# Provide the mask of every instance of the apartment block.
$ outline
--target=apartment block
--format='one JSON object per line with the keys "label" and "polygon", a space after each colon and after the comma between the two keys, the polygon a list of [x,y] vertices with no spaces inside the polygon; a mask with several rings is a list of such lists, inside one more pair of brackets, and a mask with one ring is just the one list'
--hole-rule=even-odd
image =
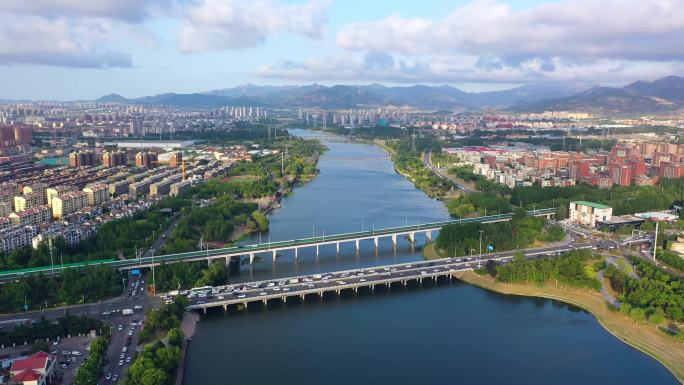
{"label": "apartment block", "polygon": [[83,190],[86,194],[89,205],[94,206],[98,206],[108,201],[110,196],[108,186],[105,184],[95,184],[85,187]]}
{"label": "apartment block", "polygon": [[54,218],[58,219],[64,216],[77,211],[88,205],[88,201],[86,193],[82,191],[76,191],[74,192],[70,192],[53,198],[52,203],[52,214]]}
{"label": "apartment block", "polygon": [[66,185],[60,185],[48,188],[47,188],[45,192],[47,200],[47,205],[52,208],[52,199],[57,196],[62,195],[68,192],[77,191],[76,186]]}
{"label": "apartment block", "polygon": [[12,221],[14,225],[37,225],[50,222],[51,220],[51,209],[46,205],[43,205],[31,208],[20,212],[11,213],[8,218]]}

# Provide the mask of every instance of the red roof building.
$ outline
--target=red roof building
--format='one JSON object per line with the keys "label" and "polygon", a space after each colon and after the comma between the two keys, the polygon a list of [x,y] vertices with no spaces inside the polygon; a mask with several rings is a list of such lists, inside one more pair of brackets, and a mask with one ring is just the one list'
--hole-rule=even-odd
{"label": "red roof building", "polygon": [[56,362],[56,357],[44,352],[38,352],[27,358],[14,360],[10,368],[11,383],[15,384],[32,385],[43,385],[52,380]]}

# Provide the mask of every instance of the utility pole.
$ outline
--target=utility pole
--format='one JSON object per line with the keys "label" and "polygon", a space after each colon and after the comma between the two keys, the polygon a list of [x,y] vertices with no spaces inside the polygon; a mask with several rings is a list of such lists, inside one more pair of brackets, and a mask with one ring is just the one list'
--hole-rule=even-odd
{"label": "utility pole", "polygon": [[284,152],[281,152],[281,174],[284,178],[285,175],[284,170]]}
{"label": "utility pole", "polygon": [[50,237],[49,239],[48,237],[49,244],[49,248],[51,264],[51,270],[53,277],[54,275],[54,270],[53,251],[53,246],[52,237]]}
{"label": "utility pole", "polygon": [[481,266],[482,247],[482,240],[483,230],[479,230],[480,235],[479,246],[478,266],[479,269]]}
{"label": "utility pole", "polygon": [[154,256],[154,250],[152,250],[152,255],[151,253],[152,261],[152,266],[153,284],[153,294],[156,294],[156,284],[155,275]]}
{"label": "utility pole", "polygon": [[658,264],[657,263],[656,254],[657,247],[658,231],[658,227],[659,223],[660,222],[656,221],[656,225],[654,242],[653,247],[653,257],[654,263]]}

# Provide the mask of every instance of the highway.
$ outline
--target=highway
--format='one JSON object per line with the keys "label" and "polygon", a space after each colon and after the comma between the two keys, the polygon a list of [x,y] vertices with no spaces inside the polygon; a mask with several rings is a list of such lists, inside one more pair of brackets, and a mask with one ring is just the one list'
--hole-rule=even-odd
{"label": "highway", "polygon": [[425,166],[429,169],[436,175],[441,178],[451,183],[459,189],[467,193],[473,193],[477,191],[470,188],[460,183],[454,178],[453,178],[447,174],[444,174],[439,168],[434,166],[431,161],[431,151],[430,151],[423,154],[422,159]]}
{"label": "highway", "polygon": [[[376,241],[382,237],[405,235],[413,236],[417,233],[430,233],[436,231],[447,225],[473,223],[488,223],[511,220],[513,213],[507,213],[480,217],[418,224],[389,228],[312,237],[299,239],[240,246],[157,256],[143,257],[132,259],[101,262],[100,264],[123,270],[147,267],[164,263],[170,263],[196,260],[250,256],[250,262],[255,254],[292,249],[296,250],[300,248],[371,239]],[[0,281],[15,280],[25,276],[43,274],[50,274],[53,270],[50,266],[35,268],[29,270],[0,272]],[[556,208],[548,208],[528,211],[528,215],[535,216],[555,216]],[[63,269],[81,269],[86,266],[77,264],[72,266],[65,266],[55,265],[53,273],[57,274]]]}
{"label": "highway", "polygon": [[[338,292],[349,289],[356,290],[362,287],[368,287],[372,289],[377,285],[390,285],[397,282],[404,284],[408,281],[415,280],[421,281],[427,278],[449,277],[457,271],[474,269],[490,260],[502,263],[510,261],[516,251],[509,251],[486,255],[465,257],[406,263],[326,273],[275,279],[234,285],[219,286],[207,293],[197,296],[189,294],[190,303],[187,309],[204,310],[214,307],[222,307],[227,310],[228,305],[246,305],[253,302],[266,302],[270,300],[279,300],[286,301],[292,297],[304,297],[311,294],[322,296],[325,292]],[[576,249],[594,248],[594,244],[575,244],[571,243],[553,247],[530,249],[523,252],[527,258],[549,255],[555,255]]]}

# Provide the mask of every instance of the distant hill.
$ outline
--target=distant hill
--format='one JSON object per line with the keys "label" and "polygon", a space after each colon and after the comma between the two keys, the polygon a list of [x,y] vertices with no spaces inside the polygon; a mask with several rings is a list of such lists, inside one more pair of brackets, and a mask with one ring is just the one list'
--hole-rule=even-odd
{"label": "distant hill", "polygon": [[578,111],[587,112],[600,116],[617,116],[634,117],[644,115],[660,115],[684,111],[684,77],[670,76],[652,81],[637,81],[621,88],[605,87],[595,87],[566,97],[546,99],[532,102],[521,102],[513,104],[510,109],[519,112],[568,111]]}
{"label": "distant hill", "polygon": [[328,87],[316,84],[301,86],[271,86],[241,85],[236,87],[189,94],[167,93],[131,99],[115,94],[105,95],[95,102],[110,103],[161,104],[182,107],[215,107],[227,105],[244,105],[278,107],[364,108],[369,107],[384,107],[388,106],[417,108],[429,111],[442,110],[455,112],[464,111],[475,111],[486,107],[505,108],[517,102],[526,102],[535,101],[552,96],[565,96],[577,91],[567,87],[547,86],[524,86],[508,90],[476,93],[466,92],[448,85],[436,86],[417,85],[408,87],[389,87],[378,84],[359,86],[337,85]]}
{"label": "distant hill", "polygon": [[179,107],[205,107],[212,108],[229,105],[244,105],[280,108],[286,107],[355,108],[386,107],[407,107],[429,111],[478,111],[486,108],[503,109],[516,112],[571,111],[580,111],[602,116],[636,116],[652,114],[667,114],[684,110],[684,77],[670,76],[652,81],[638,81],[622,87],[595,87],[581,91],[575,87],[552,85],[526,85],[506,90],[485,92],[466,92],[448,85],[436,86],[419,85],[399,87],[374,84],[360,86],[348,85],[325,86],[317,84],[298,86],[262,86],[246,84],[235,87],[188,94],[167,93],[131,99],[115,94],[106,95],[95,101],[106,103],[164,104]]}

